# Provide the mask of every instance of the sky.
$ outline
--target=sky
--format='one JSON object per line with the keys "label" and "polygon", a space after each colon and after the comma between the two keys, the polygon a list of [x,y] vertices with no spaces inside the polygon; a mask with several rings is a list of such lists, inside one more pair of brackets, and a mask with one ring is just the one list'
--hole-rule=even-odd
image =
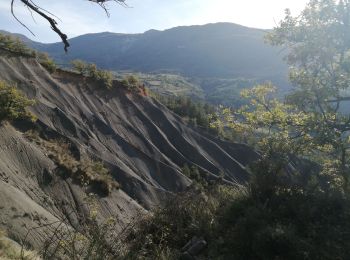
{"label": "sky", "polygon": [[[110,31],[120,33],[141,33],[151,29],[162,30],[178,26],[189,25],[196,25],[219,22],[231,22],[250,27],[265,29],[273,28],[283,17],[285,8],[290,8],[293,14],[298,14],[305,6],[308,0],[126,0],[129,7],[125,8],[111,1],[108,5],[110,15],[109,19],[102,9],[86,0],[34,0],[34,2],[57,16],[58,27],[71,38],[83,34]],[[21,26],[12,16],[10,12],[10,0],[0,0],[0,29],[16,33],[22,33],[33,40],[41,42],[56,42],[60,40],[56,34],[52,32],[46,21],[36,15],[32,16],[28,10],[16,0],[15,9],[16,16],[32,30],[35,36],[32,35]]]}

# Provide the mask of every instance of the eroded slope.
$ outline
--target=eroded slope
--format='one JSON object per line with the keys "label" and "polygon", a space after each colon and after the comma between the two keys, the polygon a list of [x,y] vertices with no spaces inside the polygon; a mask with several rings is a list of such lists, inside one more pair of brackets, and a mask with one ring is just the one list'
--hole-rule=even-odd
{"label": "eroded slope", "polygon": [[[95,160],[103,162],[110,170],[113,178],[121,185],[121,189],[115,189],[107,196],[98,196],[99,219],[103,219],[112,215],[117,217],[121,227],[134,216],[159,204],[168,194],[185,190],[192,182],[180,172],[184,164],[197,166],[213,178],[223,173],[227,181],[243,183],[248,176],[244,166],[257,155],[244,145],[230,144],[199,133],[184,124],[182,120],[156,101],[142,95],[129,93],[115,82],[113,90],[102,90],[97,83],[70,72],[58,71],[51,75],[33,59],[4,55],[0,57],[0,79],[15,83],[28,97],[36,99],[37,103],[31,110],[39,119],[36,123],[47,137],[69,141],[77,158],[87,155]],[[42,146],[25,137],[24,131],[29,127],[17,123],[15,127],[5,122],[0,128],[0,225],[8,230],[12,237],[23,238],[28,228],[53,222],[65,215],[73,227],[79,226],[80,215],[88,214],[85,200],[87,193],[85,188],[70,178],[63,178],[58,174],[57,165]],[[28,239],[31,244],[36,245],[40,244],[42,236],[37,236],[44,230],[38,229],[31,233]]]}

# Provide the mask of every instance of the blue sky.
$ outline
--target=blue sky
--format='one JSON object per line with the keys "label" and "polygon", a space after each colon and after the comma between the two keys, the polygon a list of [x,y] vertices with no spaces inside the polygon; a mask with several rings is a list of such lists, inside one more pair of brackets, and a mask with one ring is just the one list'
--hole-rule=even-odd
{"label": "blue sky", "polygon": [[[215,22],[232,22],[251,27],[268,29],[273,27],[283,16],[284,9],[289,8],[296,14],[301,11],[308,1],[306,0],[127,0],[130,8],[124,8],[111,2],[108,5],[111,14],[110,18],[106,17],[104,11],[94,4],[85,0],[34,0],[34,2],[60,17],[58,21],[60,27],[70,38],[81,34],[107,31],[123,33],[138,33],[153,29],[161,30],[177,26],[184,25],[203,24]],[[44,42],[55,42],[60,40],[49,28],[46,21],[37,16],[34,16],[34,22],[28,11],[17,0],[16,9],[16,13],[19,18],[29,26],[36,36],[35,38],[16,22],[10,13],[10,0],[0,0],[0,29],[24,34],[34,40]]]}

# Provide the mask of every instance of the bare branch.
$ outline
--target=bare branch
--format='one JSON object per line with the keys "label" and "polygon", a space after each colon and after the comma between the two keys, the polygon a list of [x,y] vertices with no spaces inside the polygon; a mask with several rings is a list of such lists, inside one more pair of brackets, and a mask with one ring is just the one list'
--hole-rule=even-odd
{"label": "bare branch", "polygon": [[[61,32],[59,28],[57,27],[57,23],[53,18],[49,16],[37,6],[35,4],[28,0],[20,0],[22,3],[33,11],[38,14],[49,22],[51,26],[51,29],[59,35],[61,39],[64,44],[64,50],[67,52],[69,46],[70,46],[67,40],[67,35]],[[12,9],[13,7],[14,0],[12,0]],[[23,23],[20,23],[24,26],[30,31]]]}
{"label": "bare branch", "polygon": [[[67,53],[69,45],[68,38],[66,34],[65,34],[58,28],[56,20],[52,17],[54,17],[58,18],[53,14],[46,10],[35,4],[33,0],[18,0],[20,1],[28,8],[33,18],[32,12],[36,13],[37,14],[49,22],[51,28],[55,33],[59,35],[64,45],[64,49]],[[126,2],[126,0],[88,0],[88,1],[96,3],[100,6],[105,10],[107,16],[109,17],[109,13],[106,4],[107,2],[112,1],[121,5],[125,7],[127,7]],[[14,12],[14,6],[15,0],[11,0],[11,12],[14,18],[25,28],[33,35],[35,36],[35,34],[22,22],[18,19]]]}
{"label": "bare branch", "polygon": [[19,23],[25,28],[34,36],[36,35],[23,23],[18,19],[14,12],[14,1],[16,0],[12,0],[11,3],[11,13],[12,15],[18,22]]}
{"label": "bare branch", "polygon": [[127,7],[126,2],[125,4],[126,0],[88,0],[88,1],[97,3],[101,8],[103,8],[107,16],[109,17],[110,15],[106,5],[106,2],[111,1],[115,2],[125,7]]}

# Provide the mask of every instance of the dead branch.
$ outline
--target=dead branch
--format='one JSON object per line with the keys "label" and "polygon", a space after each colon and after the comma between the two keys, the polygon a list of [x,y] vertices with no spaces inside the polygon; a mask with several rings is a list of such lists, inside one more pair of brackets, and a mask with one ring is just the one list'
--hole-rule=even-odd
{"label": "dead branch", "polygon": [[[32,12],[36,13],[37,14],[49,22],[51,28],[55,33],[59,35],[64,45],[64,49],[66,53],[67,52],[70,45],[68,41],[68,38],[66,34],[65,34],[58,28],[56,20],[52,17],[54,17],[58,18],[53,14],[46,10],[35,4],[33,0],[18,0],[21,2],[28,8],[32,16]],[[109,12],[106,5],[107,2],[112,1],[119,4],[123,6],[127,6],[126,4],[126,0],[88,0],[88,1],[96,3],[101,7],[103,8],[109,18]],[[16,20],[33,35],[35,35],[23,22],[19,20],[17,16],[15,15],[14,6],[15,0],[11,0],[11,13]]]}

